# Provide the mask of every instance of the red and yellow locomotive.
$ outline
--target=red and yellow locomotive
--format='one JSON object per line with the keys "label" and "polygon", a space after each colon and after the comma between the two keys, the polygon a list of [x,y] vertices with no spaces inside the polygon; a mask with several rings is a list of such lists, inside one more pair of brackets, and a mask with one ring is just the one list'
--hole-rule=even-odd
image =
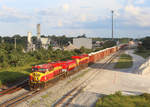
{"label": "red and yellow locomotive", "polygon": [[80,70],[81,67],[84,67],[88,65],[89,59],[88,55],[83,55],[79,56],[72,56],[73,60],[62,61],[54,62],[46,64],[38,65],[32,67],[32,71],[34,72],[30,73],[30,76],[29,83],[31,91],[32,89],[41,88],[45,87],[45,86],[47,82],[52,80],[58,77],[64,76],[64,77],[72,73],[72,72]]}
{"label": "red and yellow locomotive", "polygon": [[87,54],[76,56],[72,56],[72,60],[62,61],[55,62],[39,65],[34,66],[33,65],[32,70],[34,72],[30,73],[29,83],[30,87],[30,89],[42,88],[45,87],[46,83],[50,81],[55,79],[55,78],[63,76],[65,77],[74,72],[75,71],[79,71],[79,70],[84,68],[88,66],[89,63],[94,63],[113,53],[114,53],[120,49],[125,47],[128,45],[126,44],[122,45],[121,44],[118,48],[117,46],[113,47],[98,51],[99,52],[93,52],[89,54]]}

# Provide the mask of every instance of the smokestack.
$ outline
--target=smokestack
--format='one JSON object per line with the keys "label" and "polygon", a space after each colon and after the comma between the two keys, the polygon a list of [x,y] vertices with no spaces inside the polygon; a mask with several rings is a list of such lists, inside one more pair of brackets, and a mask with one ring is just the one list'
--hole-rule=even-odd
{"label": "smokestack", "polygon": [[30,33],[29,31],[27,35],[28,35],[28,43],[31,44],[32,44],[32,39],[31,41],[32,35],[31,31]]}
{"label": "smokestack", "polygon": [[37,39],[40,40],[40,35],[41,37],[40,30],[40,24],[37,24]]}

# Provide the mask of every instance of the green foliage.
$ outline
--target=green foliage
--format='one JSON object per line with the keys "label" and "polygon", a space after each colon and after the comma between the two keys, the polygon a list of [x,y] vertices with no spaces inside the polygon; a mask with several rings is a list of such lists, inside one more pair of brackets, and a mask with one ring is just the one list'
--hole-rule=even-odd
{"label": "green foliage", "polygon": [[102,38],[92,38],[92,41],[102,41]]}
{"label": "green foliage", "polygon": [[[21,36],[17,34],[12,37],[0,37],[0,81],[3,85],[4,84],[9,81],[18,79],[18,78],[27,76],[28,69],[30,72],[31,70],[31,65],[34,64],[39,64],[46,63],[52,61],[68,60],[69,59],[73,56],[81,54],[87,54],[93,51],[93,50],[82,47],[73,51],[66,51],[58,50],[54,51],[52,48],[52,45],[49,46],[48,50],[46,50],[42,48],[32,52],[23,53],[23,49],[25,49],[27,41],[27,37],[21,37]],[[49,36],[52,40],[53,42],[54,40],[53,46],[65,46],[70,41],[72,41],[72,37],[70,38],[66,37],[65,35],[56,37],[56,36],[52,35],[54,36]],[[14,46],[14,43],[16,37],[17,46],[15,50]],[[32,39],[33,39],[33,43],[35,43],[36,39],[37,38],[33,36]],[[82,37],[86,37],[86,35],[82,35]],[[24,71],[24,67],[26,68]],[[108,46],[112,46],[112,43],[111,45]],[[43,37],[45,37],[44,34]],[[3,43],[2,41],[3,39]]]}
{"label": "green foliage", "polygon": [[149,95],[150,96],[149,94],[145,94],[136,96],[124,96],[121,94],[119,93],[121,92],[117,92],[117,93],[111,95],[105,96],[99,99],[96,104],[96,107],[149,107],[150,103],[150,99]]}
{"label": "green foliage", "polygon": [[73,38],[71,37],[66,37],[65,35],[61,36],[57,36],[53,35],[54,36],[47,36],[51,38],[51,42],[52,46],[57,46],[62,47],[68,45],[68,43],[73,41]]}
{"label": "green foliage", "polygon": [[143,57],[144,58],[148,58],[150,55],[150,50],[144,50],[142,51],[135,51],[135,55],[136,54]]}
{"label": "green foliage", "polygon": [[86,34],[81,35],[77,36],[77,38],[86,38]]}
{"label": "green foliage", "polygon": [[133,39],[130,38],[123,38],[119,39],[119,42],[122,43],[127,43],[131,40]]}
{"label": "green foliage", "polygon": [[121,91],[117,91],[116,93],[115,91],[115,95],[120,96],[122,95]]}
{"label": "green foliage", "polygon": [[144,58],[146,58],[150,56],[150,37],[146,37],[142,39],[141,38],[142,44],[138,44],[140,45],[138,46],[136,52],[135,50],[135,54],[142,56]]}
{"label": "green foliage", "polygon": [[80,52],[83,53],[87,54],[93,51],[90,49],[84,48],[83,45],[80,49]]}
{"label": "green foliage", "polygon": [[141,52],[145,51],[145,50],[144,46],[140,45],[137,47],[137,52]]}
{"label": "green foliage", "polygon": [[116,45],[116,42],[114,41],[109,40],[107,41],[103,44],[103,48],[107,48],[112,47]]}
{"label": "green foliage", "polygon": [[150,94],[145,93],[141,95],[143,97],[147,99],[148,100],[150,100]]}
{"label": "green foliage", "polygon": [[102,47],[98,48],[97,47],[94,51],[94,52],[99,51],[105,49]]}
{"label": "green foliage", "polygon": [[2,86],[2,81],[0,81],[0,86]]}
{"label": "green foliage", "polygon": [[142,46],[146,49],[150,49],[150,37],[147,37],[143,39],[142,42]]}
{"label": "green foliage", "polygon": [[84,48],[83,46],[79,49],[75,49],[74,51],[77,55],[82,54],[87,54],[93,51],[94,50],[90,49]]}

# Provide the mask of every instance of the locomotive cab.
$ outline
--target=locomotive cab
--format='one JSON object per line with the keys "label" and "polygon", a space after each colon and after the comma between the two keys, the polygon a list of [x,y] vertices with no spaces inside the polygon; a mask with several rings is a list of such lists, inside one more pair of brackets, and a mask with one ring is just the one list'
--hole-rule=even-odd
{"label": "locomotive cab", "polygon": [[32,73],[30,73],[29,79],[29,83],[31,91],[33,89],[35,89],[45,87],[45,83],[47,80],[47,79],[45,75],[46,74],[54,69],[54,67],[50,64],[44,64],[42,65],[33,66],[32,69]]}

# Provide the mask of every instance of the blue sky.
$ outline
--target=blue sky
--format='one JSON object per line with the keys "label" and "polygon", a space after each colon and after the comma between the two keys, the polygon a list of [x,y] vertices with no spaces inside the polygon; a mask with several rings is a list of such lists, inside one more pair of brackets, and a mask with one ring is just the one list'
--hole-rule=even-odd
{"label": "blue sky", "polygon": [[48,35],[59,35],[76,36],[80,35],[84,33],[89,37],[111,37],[111,15],[110,11],[113,9],[115,11],[114,16],[114,36],[117,37],[135,37],[133,38],[139,37],[150,36],[150,0],[0,0],[0,35],[5,36],[13,36],[14,34],[27,35],[27,32],[32,32],[33,35],[36,35],[36,24],[39,23],[41,24],[41,34]]}

